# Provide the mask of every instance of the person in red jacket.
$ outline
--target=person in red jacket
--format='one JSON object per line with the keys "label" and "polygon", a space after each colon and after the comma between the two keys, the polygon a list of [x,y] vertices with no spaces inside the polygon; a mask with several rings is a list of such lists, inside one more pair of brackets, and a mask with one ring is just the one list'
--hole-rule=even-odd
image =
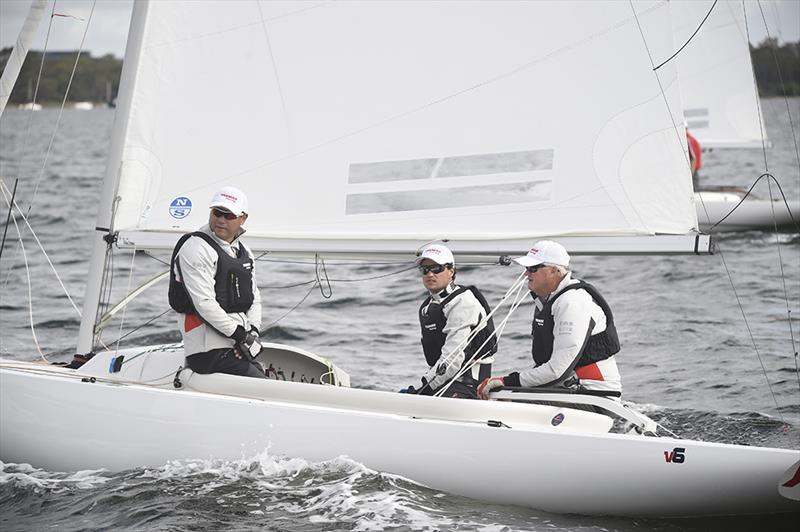
{"label": "person in red jacket", "polygon": [[687,141],[690,161],[690,165],[694,189],[698,190],[699,181],[698,172],[702,165],[701,156],[701,148],[697,139],[686,130]]}

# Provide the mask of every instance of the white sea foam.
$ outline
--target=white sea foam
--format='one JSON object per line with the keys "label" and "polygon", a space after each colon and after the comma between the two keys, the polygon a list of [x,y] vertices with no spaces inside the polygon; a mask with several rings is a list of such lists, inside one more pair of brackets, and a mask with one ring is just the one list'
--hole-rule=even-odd
{"label": "white sea foam", "polygon": [[91,489],[108,482],[110,478],[105,470],[85,470],[72,473],[52,472],[36,468],[28,464],[5,463],[0,460],[0,485],[11,483],[22,488],[31,488],[35,490],[43,490],[58,493],[72,489]]}

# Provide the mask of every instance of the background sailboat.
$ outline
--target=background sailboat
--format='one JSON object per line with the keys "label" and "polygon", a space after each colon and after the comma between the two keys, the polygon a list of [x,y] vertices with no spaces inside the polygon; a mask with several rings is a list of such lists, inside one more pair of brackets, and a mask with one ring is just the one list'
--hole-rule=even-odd
{"label": "background sailboat", "polygon": [[[141,154],[146,152],[155,150],[146,150],[138,151],[132,150],[137,155],[131,159],[134,162],[131,165],[126,167],[123,162],[123,174],[129,175],[148,176],[153,174],[152,168],[156,168],[158,166],[152,161],[157,161],[160,163],[162,159],[161,157],[153,157],[149,158]],[[142,218],[146,218],[144,215],[156,210],[153,206],[155,203],[144,202],[144,206],[138,214],[134,210],[135,219],[139,219],[143,227],[149,227],[147,220],[141,221]],[[144,129],[146,133],[141,136],[146,139],[150,139],[154,138],[156,139],[161,138],[162,132],[157,130],[151,130],[154,128],[145,127]],[[130,192],[127,186],[132,186],[137,182],[141,183],[141,179],[139,180],[122,181],[128,184],[126,186],[122,186],[119,192],[120,195],[125,196]],[[427,223],[422,225],[427,229],[437,223],[441,223],[443,219],[448,218],[445,216],[435,218],[431,217],[427,219]],[[263,238],[272,238],[270,234],[269,235],[270,229],[267,225],[262,226],[256,226],[255,231],[257,238],[259,235],[259,231],[267,234]],[[383,249],[379,249],[378,251],[388,254],[395,253],[399,253],[398,249],[403,249],[402,246],[390,246]],[[141,189],[133,189],[133,197],[147,197],[147,193],[145,195]],[[524,239],[529,239],[535,235],[535,233],[527,233],[520,237],[520,242],[525,241],[530,241]],[[176,142],[180,144],[184,142],[188,143],[189,142],[188,138],[184,137],[178,137],[177,140],[169,140],[169,142]],[[381,189],[380,193],[376,191],[366,192],[362,190],[356,193],[363,194],[382,194],[388,191]],[[373,244],[370,248],[375,253],[375,248],[374,244],[376,243],[379,245],[384,241],[381,239],[375,238]],[[212,31],[200,32],[200,37],[203,38],[216,33]],[[635,120],[630,122],[625,123],[630,127],[637,126],[641,124]],[[674,185],[667,186],[667,197],[671,197],[669,193],[673,191]],[[195,165],[199,167],[200,165],[200,161],[194,162],[190,159],[188,159],[188,163],[193,166]],[[624,18],[630,25],[634,22],[629,15],[626,15]],[[691,212],[690,209],[685,208],[680,210],[682,216],[686,216],[686,212]],[[528,223],[528,217],[521,217],[519,221],[521,223]],[[601,207],[602,205],[598,206],[589,204],[584,204],[583,206],[584,208],[595,207]],[[160,217],[166,218],[167,219],[163,212],[162,213],[154,215],[154,219]],[[174,230],[176,231],[180,231],[180,226],[175,222],[170,222],[175,225]],[[284,251],[299,251],[296,247],[291,249],[288,245]],[[655,17],[659,14],[656,8],[655,10],[648,13]],[[513,152],[499,151],[498,149],[497,154],[504,155],[510,153],[517,153]],[[669,120],[666,120],[660,123],[662,126],[666,127]],[[347,184],[350,184],[349,180],[350,172],[341,174],[343,175],[347,175],[348,179]],[[549,223],[543,213],[539,216],[547,222],[545,223]],[[142,172],[136,173],[142,168],[146,168],[148,170]],[[168,47],[163,43],[157,43],[163,48]],[[112,170],[109,171],[109,175],[114,173],[113,166],[113,161],[112,163]],[[294,241],[290,241],[290,245],[298,246]],[[275,17],[275,20],[280,20],[285,17]],[[623,204],[624,207],[633,209],[633,207]],[[272,220],[278,222],[278,226],[281,227],[280,220]],[[401,225],[398,220],[394,223],[397,226]],[[643,231],[639,234],[648,234],[648,231]],[[643,56],[638,56],[639,61],[643,60]],[[405,161],[411,160],[416,161],[416,159],[401,159]],[[226,150],[225,146],[224,146],[218,149],[222,150]],[[587,168],[592,166],[584,161],[584,164],[587,164]],[[134,140],[138,141],[141,139],[137,136]],[[679,142],[679,137],[675,138],[675,142]],[[139,238],[138,234],[130,238]],[[347,16],[344,18],[350,18],[350,14],[346,13]],[[685,185],[685,180],[678,180]],[[154,120],[158,117],[152,117],[151,115],[150,119]],[[147,94],[147,90],[143,90],[143,94]],[[325,146],[323,146],[321,151],[325,151]],[[654,90],[653,94],[658,94],[658,92]],[[135,106],[131,105],[131,110],[133,110]],[[163,137],[169,139],[168,134]],[[158,17],[158,20],[165,20],[160,17]],[[177,41],[179,45],[182,38]],[[597,44],[596,42],[592,42],[593,46]],[[135,116],[135,112],[132,112],[131,115]],[[377,147],[382,147],[379,142]],[[156,60],[156,54],[152,57]],[[298,90],[302,88],[302,86],[298,86]],[[455,161],[449,161],[451,165]],[[390,190],[389,192],[397,192],[394,190]],[[318,203],[314,203],[314,207],[318,205]],[[136,224],[134,224],[130,227],[136,227]],[[335,248],[341,251],[342,251],[342,248]],[[602,157],[600,157],[599,161],[602,162]],[[370,161],[369,164],[376,162],[374,161]],[[323,187],[322,190],[326,191],[327,189]],[[629,27],[626,27],[626,31],[630,29]],[[394,160],[384,162],[394,162]],[[131,174],[126,174],[126,172],[131,172]],[[263,197],[268,197],[265,193]],[[129,242],[133,242],[135,240],[129,240]],[[635,35],[638,33],[634,32],[632,33]],[[170,68],[166,70],[171,72]],[[143,122],[145,122],[143,119],[139,119]],[[675,163],[675,166],[678,166],[678,163]],[[636,231],[631,231],[635,234],[636,234]],[[148,234],[144,236],[149,238]],[[469,250],[473,248],[471,248],[464,248]],[[166,57],[170,57],[168,53]],[[187,109],[183,109],[183,111],[187,111]],[[117,132],[119,132],[119,128],[117,128]],[[454,134],[458,132],[456,132],[450,132]],[[464,137],[468,137],[468,135],[464,135]],[[525,171],[517,173],[525,173]],[[301,171],[300,175],[304,175]],[[549,210],[545,209],[545,213]],[[344,223],[340,225],[348,225]],[[139,231],[145,233],[147,231]],[[331,238],[331,240],[335,240],[335,238]],[[318,246],[321,244],[317,243],[316,245]],[[312,250],[315,248],[311,247],[310,249]],[[386,150],[391,149],[389,148],[385,148]],[[365,230],[361,229],[362,233]],[[371,227],[368,229],[373,230]],[[619,136],[615,137],[619,139]],[[612,147],[614,144],[612,141]],[[303,155],[301,151],[300,155]],[[148,164],[144,164],[146,161]],[[461,177],[460,175],[455,177]],[[370,199],[376,199],[375,197]],[[533,219],[539,219],[537,217]],[[122,227],[126,227],[124,224]],[[436,227],[440,227],[437,224]],[[482,131],[480,134],[483,135]],[[349,167],[347,170],[350,171]],[[122,219],[125,220],[124,216]],[[643,214],[649,214],[649,210],[648,213]],[[301,249],[300,251],[305,251]],[[622,105],[622,102],[619,103]],[[688,216],[691,218],[691,215]],[[328,13],[326,16],[330,14]],[[596,38],[600,38],[599,36]],[[591,41],[592,39],[588,39]],[[124,211],[120,211],[121,213]],[[636,213],[637,215],[640,213]],[[462,234],[462,238],[464,238]]]}
{"label": "background sailboat", "polygon": [[[675,1],[670,3],[676,43],[687,45],[677,57],[683,109],[687,129],[697,138],[704,150],[742,148],[763,150],[771,146],[765,128],[751,61],[749,35],[743,2],[718,2]],[[698,221],[701,230],[728,231],[781,228],[791,231],[800,231],[800,204],[796,201],[786,203],[774,183],[763,183],[759,190],[769,190],[770,200],[763,200],[754,195],[739,205],[750,186],[759,175],[729,176],[729,185],[709,185],[701,176],[700,187],[696,192]],[[734,212],[719,224],[715,225],[735,208]]]}

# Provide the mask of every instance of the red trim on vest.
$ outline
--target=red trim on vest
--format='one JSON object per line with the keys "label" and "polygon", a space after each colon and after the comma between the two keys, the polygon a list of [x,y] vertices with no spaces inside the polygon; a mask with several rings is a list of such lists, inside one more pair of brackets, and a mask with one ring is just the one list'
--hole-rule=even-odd
{"label": "red trim on vest", "polygon": [[596,363],[591,363],[591,364],[584,366],[579,367],[575,369],[576,374],[579,379],[591,380],[604,381],[603,375]]}
{"label": "red trim on vest", "polygon": [[188,332],[204,323],[202,321],[197,314],[186,314],[184,324],[184,331]]}

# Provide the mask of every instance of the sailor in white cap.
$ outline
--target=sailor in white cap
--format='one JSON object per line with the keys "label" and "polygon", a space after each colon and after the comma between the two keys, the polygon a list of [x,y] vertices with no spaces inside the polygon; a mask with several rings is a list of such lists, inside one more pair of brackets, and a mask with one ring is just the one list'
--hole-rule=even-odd
{"label": "sailor in white cap", "polygon": [[482,399],[487,399],[491,391],[503,386],[516,387],[565,386],[575,383],[587,389],[606,391],[612,396],[621,395],[621,381],[614,355],[620,350],[619,340],[610,308],[604,299],[593,286],[570,276],[570,256],[562,245],[554,241],[544,240],[536,243],[527,255],[513,260],[526,268],[529,289],[535,297],[535,308],[532,327],[532,352],[534,366],[520,372],[514,372],[502,377],[490,377],[481,382],[477,392]]}
{"label": "sailor in white cap", "polygon": [[429,369],[422,378],[422,384],[418,389],[411,385],[403,392],[432,395],[453,379],[466,366],[470,366],[442,394],[447,397],[477,398],[476,389],[480,380],[491,375],[491,363],[497,348],[493,320],[482,321],[491,311],[484,297],[475,286],[460,286],[455,283],[456,270],[454,257],[450,249],[441,244],[433,244],[425,247],[419,255],[417,262],[428,296],[421,305],[419,311],[423,350]]}
{"label": "sailor in white cap", "polygon": [[245,231],[243,225],[247,219],[248,200],[242,190],[227,185],[214,194],[209,205],[209,222],[198,231],[183,235],[174,248],[171,264],[169,295],[170,306],[179,313],[179,326],[183,337],[187,366],[199,373],[224,373],[254,377],[266,378],[262,368],[252,360],[260,352],[259,331],[261,320],[261,299],[255,276],[253,254],[239,239]]}

